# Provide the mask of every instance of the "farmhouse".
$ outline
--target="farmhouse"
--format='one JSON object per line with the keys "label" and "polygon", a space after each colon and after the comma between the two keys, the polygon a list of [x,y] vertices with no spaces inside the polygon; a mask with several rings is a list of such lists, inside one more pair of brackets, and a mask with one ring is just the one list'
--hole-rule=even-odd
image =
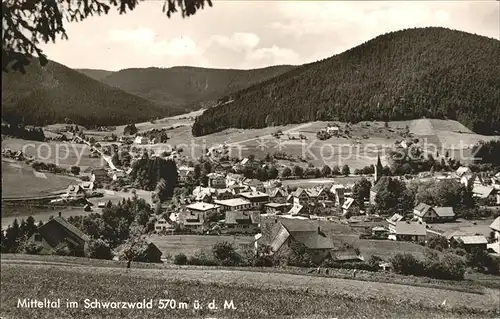
{"label": "farmhouse", "polygon": [[263,245],[269,245],[272,249],[273,253],[279,255],[287,255],[291,253],[294,246],[299,245],[305,248],[307,252],[311,254],[314,262],[318,263],[338,251],[344,251],[345,243],[350,244],[358,238],[349,226],[330,222],[281,218],[265,218],[261,220],[261,235],[257,236],[256,247]]}
{"label": "farmhouse", "polygon": [[229,211],[227,210],[236,211],[240,211],[250,209],[252,206],[251,202],[241,198],[235,198],[231,199],[221,200],[216,200],[213,202],[221,207],[221,211]]}
{"label": "farmhouse", "polygon": [[224,225],[226,226],[222,233],[233,234],[241,233],[248,234],[254,234],[258,232],[259,228],[260,216],[260,212],[250,211],[240,212],[242,211],[227,211],[225,215]]}
{"label": "farmhouse", "polygon": [[404,221],[400,222],[397,222],[393,225],[389,225],[389,231],[390,233],[388,237],[389,239],[399,241],[408,241],[420,243],[425,242],[426,238],[426,224],[419,222],[415,222]]}
{"label": "farmhouse", "polygon": [[90,181],[94,183],[101,183],[108,182],[112,179],[108,176],[107,170],[103,168],[98,168],[100,169],[93,169],[91,173]]}
{"label": "farmhouse", "polygon": [[415,219],[421,222],[427,223],[440,222],[447,222],[455,220],[455,214],[452,207],[433,207],[424,203],[419,203],[414,209],[413,214]]}
{"label": "farmhouse", "polygon": [[498,191],[493,187],[489,186],[474,186],[472,192],[473,192],[473,196],[477,198],[481,201],[486,205],[500,205],[500,195]]}
{"label": "farmhouse", "polygon": [[245,199],[251,203],[252,207],[259,207],[259,206],[269,202],[269,195],[265,193],[257,191],[253,191],[251,192],[243,192],[238,195],[242,198]]}
{"label": "farmhouse", "polygon": [[50,220],[38,228],[36,232],[28,240],[43,247],[41,253],[44,254],[51,254],[63,250],[65,250],[71,254],[69,255],[83,257],[86,243],[88,242],[90,238],[74,226],[66,221],[59,212],[59,216]]}
{"label": "farmhouse", "polygon": [[451,237],[450,242],[451,246],[454,247],[461,247],[468,252],[469,252],[473,249],[477,249],[486,250],[487,248],[488,241],[487,240],[484,236],[472,235],[459,235]]}

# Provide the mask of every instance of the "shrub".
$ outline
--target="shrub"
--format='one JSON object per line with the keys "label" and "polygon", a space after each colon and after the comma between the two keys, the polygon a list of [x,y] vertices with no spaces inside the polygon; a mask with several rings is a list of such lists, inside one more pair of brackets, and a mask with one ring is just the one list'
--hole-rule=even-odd
{"label": "shrub", "polygon": [[174,264],[179,265],[186,265],[188,263],[188,259],[185,254],[181,253],[176,255],[175,254],[174,260]]}
{"label": "shrub", "polygon": [[89,258],[98,259],[110,260],[113,258],[113,254],[111,250],[110,245],[105,241],[101,239],[96,239],[98,240],[90,240],[87,244],[85,248],[85,256]]}
{"label": "shrub", "polygon": [[39,254],[43,249],[44,248],[40,245],[33,242],[28,242],[23,246],[24,253],[28,254],[35,255]]}
{"label": "shrub", "polygon": [[465,271],[466,269],[465,264],[459,257],[448,254],[445,255],[440,259],[436,253],[432,251],[426,251],[426,260],[422,261],[417,259],[412,255],[408,253],[396,255],[391,259],[395,272],[406,275],[424,276],[438,279],[461,280],[464,278]]}
{"label": "shrub", "polygon": [[212,248],[212,252],[214,257],[221,265],[226,266],[238,266],[241,262],[241,258],[236,252],[232,244],[228,242],[221,242],[215,244]]}
{"label": "shrub", "polygon": [[218,264],[217,260],[214,259],[212,255],[204,251],[198,251],[195,255],[190,257],[187,264],[192,265],[217,266]]}

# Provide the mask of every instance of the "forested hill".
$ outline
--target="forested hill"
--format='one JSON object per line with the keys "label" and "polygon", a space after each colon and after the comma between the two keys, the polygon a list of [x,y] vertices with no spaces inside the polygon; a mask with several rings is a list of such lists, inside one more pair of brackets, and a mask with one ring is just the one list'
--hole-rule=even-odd
{"label": "forested hill", "polygon": [[61,64],[51,61],[44,67],[40,66],[37,59],[29,65],[24,75],[17,72],[2,73],[2,119],[10,122],[23,120],[25,124],[42,125],[65,122],[67,118],[75,123],[86,126],[126,124],[132,122],[141,122],[170,115],[165,109],[151,102],[107,85],[86,76]]}
{"label": "forested hill", "polygon": [[345,52],[323,60],[303,66],[268,81],[238,92],[225,98],[234,101],[208,110],[196,119],[193,128],[193,135],[198,136],[220,131],[229,127],[244,128],[259,128],[267,126],[321,120],[335,120],[351,122],[366,120],[404,120],[424,117],[456,119],[477,133],[488,134],[500,129],[500,41],[459,31],[442,28],[431,27],[403,30],[382,35]]}
{"label": "forested hill", "polygon": [[215,105],[218,99],[226,95],[248,87],[259,82],[264,81],[291,70],[295,66],[284,65],[250,70],[224,69],[213,69],[193,67],[149,68],[140,68],[126,69],[113,73],[100,80],[105,83],[169,108],[181,109],[187,111]]}

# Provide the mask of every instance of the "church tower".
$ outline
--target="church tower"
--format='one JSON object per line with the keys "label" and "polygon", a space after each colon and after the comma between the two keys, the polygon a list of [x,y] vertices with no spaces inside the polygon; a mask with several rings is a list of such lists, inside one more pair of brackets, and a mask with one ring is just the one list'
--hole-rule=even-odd
{"label": "church tower", "polygon": [[380,157],[379,153],[377,157],[377,162],[375,167],[374,176],[374,185],[379,181],[382,175],[383,169],[383,167],[381,163]]}

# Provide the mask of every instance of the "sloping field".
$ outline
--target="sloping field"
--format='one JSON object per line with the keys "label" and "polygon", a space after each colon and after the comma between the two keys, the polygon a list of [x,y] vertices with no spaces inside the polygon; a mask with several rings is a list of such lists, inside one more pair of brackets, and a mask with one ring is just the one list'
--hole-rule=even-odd
{"label": "sloping field", "polygon": [[[413,318],[490,318],[494,313],[484,313],[485,310],[496,311],[499,300],[496,291],[488,290],[485,295],[402,285],[296,275],[213,269],[125,269],[85,266],[67,267],[55,264],[9,264],[2,261],[1,294],[2,307],[0,315],[7,318],[85,318],[89,317],[136,318],[205,318],[209,317],[224,318]],[[132,302],[153,299],[153,309],[85,309],[84,298],[93,300]],[[29,309],[16,307],[18,298],[41,299],[45,298],[67,300],[78,302],[78,308],[44,309]],[[177,306],[172,309],[158,309],[160,299],[175,299],[177,305],[182,301],[188,304],[181,309]],[[234,309],[224,309],[224,300],[234,303]],[[208,303],[214,299],[218,310],[209,310]],[[203,309],[194,310],[194,300],[198,300]],[[444,298],[448,301],[445,309],[438,309]]]}
{"label": "sloping field", "polygon": [[7,148],[13,151],[21,151],[28,156],[33,157],[35,161],[39,161],[49,163],[53,163],[59,166],[64,167],[79,166],[83,169],[89,167],[100,167],[105,163],[99,158],[90,158],[90,149],[88,145],[84,144],[76,144],[61,142],[42,142],[10,138],[9,138],[2,141],[1,145],[3,150]]}
{"label": "sloping field", "polygon": [[35,171],[30,167],[22,163],[12,163],[2,160],[2,199],[22,197],[32,197],[48,195],[52,193],[66,189],[71,184],[75,183],[75,180],[69,177],[49,173],[35,174]]}

